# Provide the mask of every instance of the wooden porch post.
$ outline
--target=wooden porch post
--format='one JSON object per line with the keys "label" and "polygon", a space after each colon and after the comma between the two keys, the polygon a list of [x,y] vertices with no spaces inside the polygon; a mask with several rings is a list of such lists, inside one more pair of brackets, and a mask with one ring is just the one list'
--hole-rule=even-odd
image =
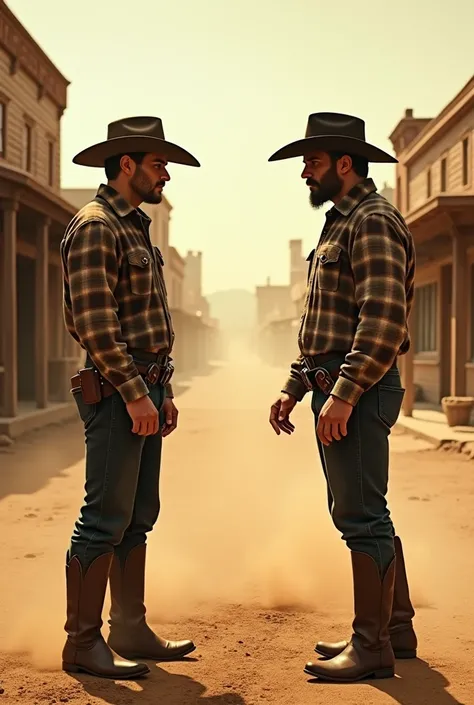
{"label": "wooden porch post", "polygon": [[36,403],[38,408],[46,408],[48,401],[48,340],[49,336],[48,319],[48,307],[49,303],[48,296],[49,244],[49,234],[50,220],[45,218],[40,220],[37,233],[36,285],[35,316],[35,358],[36,368],[35,372],[36,394]]}
{"label": "wooden porch post", "polygon": [[452,304],[451,327],[451,361],[450,392],[451,396],[464,396],[466,392],[466,371],[465,367],[467,355],[467,315],[466,298],[468,290],[467,271],[467,250],[465,237],[452,224],[453,265],[452,272]]}
{"label": "wooden porch post", "polygon": [[19,206],[18,201],[4,200],[1,205],[3,212],[4,252],[2,278],[3,282],[2,297],[4,309],[4,336],[3,340],[4,350],[4,413],[6,417],[13,417],[17,415],[18,399],[18,371],[17,348],[17,214]]}

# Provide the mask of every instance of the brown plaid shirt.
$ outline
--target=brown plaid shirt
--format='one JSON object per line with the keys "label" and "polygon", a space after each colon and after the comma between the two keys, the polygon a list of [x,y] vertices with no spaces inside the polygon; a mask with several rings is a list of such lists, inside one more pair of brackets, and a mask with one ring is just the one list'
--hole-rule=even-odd
{"label": "brown plaid shirt", "polygon": [[412,303],[414,290],[415,254],[412,236],[398,210],[376,192],[376,187],[370,178],[357,185],[335,206],[327,212],[325,224],[317,247],[308,258],[310,262],[307,292],[298,340],[301,354],[291,366],[290,375],[283,389],[301,400],[307,390],[299,374],[304,358],[328,353],[343,354],[345,358],[332,394],[355,406],[362,393],[378,382],[393,363],[397,355],[406,353],[410,344],[407,322]]}
{"label": "brown plaid shirt", "polygon": [[[119,392],[126,403],[148,394],[148,388],[127,351],[127,347],[145,350],[156,349],[164,353],[171,353],[174,337],[163,274],[163,260],[159,249],[151,244],[149,233],[150,218],[140,209],[135,209],[111,187],[101,184],[94,200],[83,207],[69,223],[60,246],[63,271],[64,289],[63,307],[66,326],[70,334],[88,353],[99,371]],[[173,396],[170,384],[167,389],[168,396]]]}

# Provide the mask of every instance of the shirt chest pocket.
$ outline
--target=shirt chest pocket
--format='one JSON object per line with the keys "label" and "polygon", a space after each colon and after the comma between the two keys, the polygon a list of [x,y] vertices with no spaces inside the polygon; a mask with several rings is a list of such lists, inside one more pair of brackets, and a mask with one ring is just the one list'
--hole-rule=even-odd
{"label": "shirt chest pocket", "polygon": [[339,245],[325,244],[319,248],[316,254],[317,262],[317,285],[319,289],[327,291],[337,291],[339,287],[341,264],[341,255],[342,249]]}
{"label": "shirt chest pocket", "polygon": [[127,256],[129,273],[130,287],[133,294],[140,296],[150,295],[153,287],[153,262],[148,250],[141,248],[130,251]]}

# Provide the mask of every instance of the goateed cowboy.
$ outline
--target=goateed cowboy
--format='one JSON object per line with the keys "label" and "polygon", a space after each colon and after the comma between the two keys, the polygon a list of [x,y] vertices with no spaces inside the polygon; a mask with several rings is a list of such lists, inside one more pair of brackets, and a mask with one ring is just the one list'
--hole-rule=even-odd
{"label": "goateed cowboy", "polygon": [[[147,665],[126,659],[171,659],[185,656],[195,649],[191,641],[170,642],[155,635],[146,623],[144,601],[146,536],[152,529],[159,515],[159,481],[162,439],[176,428],[178,415],[169,381],[173,370],[170,356],[174,335],[166,294],[161,253],[149,240],[150,218],[138,207],[142,202],[159,204],[168,179],[167,162],[200,167],[193,155],[165,140],[161,119],[153,117],[133,117],[110,123],[107,140],[82,151],[72,160],[79,165],[105,168],[107,183],[101,185],[94,200],[82,208],[69,224],[61,244],[64,285],[64,311],[67,328],[87,353],[85,366],[72,380],[72,391],[86,432],[86,496],[67,554],[67,639],[63,652],[63,669],[117,679],[136,677],[150,672]],[[110,635],[107,644],[101,635],[103,602],[109,577],[111,594]]]}
{"label": "goateed cowboy", "polygon": [[400,413],[403,393],[396,359],[410,348],[407,321],[413,298],[415,259],[412,237],[399,211],[379,194],[368,174],[368,162],[394,162],[398,161],[365,141],[365,123],[357,117],[333,113],[310,114],[305,138],[285,146],[271,157],[271,161],[303,156],[304,166],[302,176],[310,190],[310,202],[315,209],[332,200],[318,245],[310,256],[307,292],[298,340],[301,354],[294,363],[280,397],[271,408],[270,421],[277,434],[295,430],[289,418],[294,405],[311,389],[318,447],[327,483],[329,507],[334,523],[351,551],[355,612],[351,641],[332,644],[317,642],[316,651],[327,659],[306,664],[307,674],[329,680],[352,681],[372,676],[387,677],[394,676],[394,657],[416,657],[417,640],[412,624],[414,612],[409,595],[401,543],[395,534],[386,500],[389,462],[388,436]]}

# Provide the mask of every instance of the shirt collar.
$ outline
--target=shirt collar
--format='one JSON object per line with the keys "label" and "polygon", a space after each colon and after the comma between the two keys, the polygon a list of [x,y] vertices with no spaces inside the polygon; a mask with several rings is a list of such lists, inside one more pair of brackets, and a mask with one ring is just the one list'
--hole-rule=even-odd
{"label": "shirt collar", "polygon": [[151,220],[147,214],[139,208],[135,208],[122,196],[113,188],[110,186],[105,184],[101,184],[97,192],[97,196],[105,200],[108,204],[120,218],[126,217],[133,213],[138,214],[143,219],[151,223]]}
{"label": "shirt collar", "polygon": [[345,216],[350,215],[357,206],[369,195],[377,190],[374,182],[371,178],[367,178],[354,186],[341,200],[338,204],[333,207],[330,211],[336,210],[341,214]]}

